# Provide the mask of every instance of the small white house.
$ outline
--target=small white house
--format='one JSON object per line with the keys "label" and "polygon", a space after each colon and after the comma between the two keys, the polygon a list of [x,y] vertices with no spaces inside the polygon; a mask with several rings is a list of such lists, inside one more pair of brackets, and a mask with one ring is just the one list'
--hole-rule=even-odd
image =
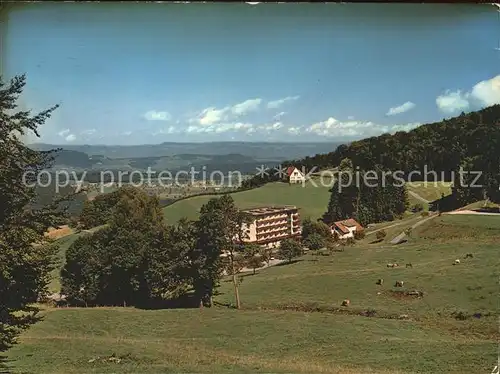
{"label": "small white house", "polygon": [[287,172],[286,172],[289,184],[290,183],[301,183],[305,181],[306,179],[305,175],[298,169],[295,167],[291,166],[287,168]]}
{"label": "small white house", "polygon": [[337,235],[339,239],[353,238],[356,231],[363,231],[363,227],[359,223],[353,219],[346,219],[348,220],[334,222],[331,227],[332,234]]}

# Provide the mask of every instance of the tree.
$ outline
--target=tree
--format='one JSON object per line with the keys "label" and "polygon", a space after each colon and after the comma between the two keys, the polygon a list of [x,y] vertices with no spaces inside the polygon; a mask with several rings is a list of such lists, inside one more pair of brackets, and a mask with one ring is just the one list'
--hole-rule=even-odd
{"label": "tree", "polygon": [[190,260],[191,249],[195,239],[195,230],[190,222],[182,221],[175,227],[167,228],[164,223],[163,216],[158,199],[150,196],[142,190],[132,187],[122,187],[121,197],[113,209],[108,226],[90,235],[77,239],[66,253],[66,264],[61,273],[63,291],[71,302],[89,305],[142,305],[155,299],[177,296],[184,291],[192,276]]}
{"label": "tree", "polygon": [[[37,320],[37,309],[31,306],[38,299],[46,294],[50,271],[53,265],[53,255],[56,249],[43,235],[49,227],[57,227],[66,222],[66,210],[61,208],[62,199],[54,199],[51,203],[38,208],[31,207],[36,199],[36,177],[40,171],[50,166],[55,152],[40,152],[32,150],[23,144],[21,138],[29,133],[39,136],[38,129],[51,115],[57,106],[30,117],[30,111],[19,111],[16,102],[21,94],[26,83],[25,75],[15,77],[6,85],[0,77],[0,250],[0,352],[10,347],[21,330],[27,327]],[[64,200],[70,199],[69,194]]]}
{"label": "tree", "polygon": [[[242,249],[245,236],[244,225],[249,222],[249,217],[245,214],[237,209],[232,198],[229,194],[225,194],[219,198],[213,198],[203,205],[200,211],[200,217],[197,223],[198,231],[197,256],[196,261],[198,265],[198,273],[195,278],[194,287],[201,306],[205,304],[212,305],[212,297],[214,290],[217,286],[222,272],[222,267],[220,255],[223,250],[229,252],[229,260],[234,266],[235,258],[235,254]],[[232,276],[236,301],[236,307],[240,309],[240,302],[235,268],[232,268]]]}
{"label": "tree", "polygon": [[264,262],[261,256],[260,255],[256,255],[248,259],[247,260],[247,266],[251,268],[252,268],[253,272],[254,276],[257,268],[259,268],[263,266]]}
{"label": "tree", "polygon": [[266,261],[266,252],[258,245],[254,243],[250,243],[245,245],[244,246],[244,251],[243,255],[247,266],[253,269],[253,274],[255,274],[255,270],[263,266],[264,261]]}
{"label": "tree", "polygon": [[302,239],[305,240],[312,234],[317,234],[326,240],[332,240],[332,235],[330,227],[322,221],[313,221],[309,218],[305,218],[302,224]]}
{"label": "tree", "polygon": [[314,251],[319,250],[325,247],[327,242],[324,237],[317,233],[312,233],[303,242],[305,246]]}
{"label": "tree", "polygon": [[281,242],[280,247],[278,253],[278,258],[288,260],[289,263],[291,263],[293,259],[302,255],[302,247],[299,242],[293,239],[286,239]]}

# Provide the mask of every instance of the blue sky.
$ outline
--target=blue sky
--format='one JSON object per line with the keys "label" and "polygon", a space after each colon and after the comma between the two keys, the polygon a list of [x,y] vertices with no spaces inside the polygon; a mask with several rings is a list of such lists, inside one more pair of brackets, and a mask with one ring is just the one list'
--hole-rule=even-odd
{"label": "blue sky", "polygon": [[11,7],[2,45],[2,67],[4,79],[23,73],[27,73],[27,86],[21,101],[21,109],[41,110],[57,103],[62,105],[41,130],[41,141],[58,144],[136,144],[172,141],[340,141],[406,129],[500,102],[500,13],[490,5],[350,4],[184,4],[38,4]]}

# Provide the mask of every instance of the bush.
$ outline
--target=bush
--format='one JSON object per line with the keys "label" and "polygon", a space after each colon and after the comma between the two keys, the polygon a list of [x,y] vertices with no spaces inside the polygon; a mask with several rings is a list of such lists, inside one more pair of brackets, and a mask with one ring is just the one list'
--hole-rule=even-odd
{"label": "bush", "polygon": [[364,237],[365,239],[365,235],[364,231],[355,231],[354,234],[354,239],[359,240],[363,239]]}
{"label": "bush", "polygon": [[326,241],[320,234],[316,233],[312,233],[304,240],[303,244],[308,248],[315,251],[321,249],[326,246]]}
{"label": "bush", "polygon": [[383,230],[378,231],[376,234],[376,238],[379,240],[383,240],[387,235],[386,231],[382,229]]}
{"label": "bush", "polygon": [[302,255],[302,245],[300,244],[295,240],[291,239],[286,239],[281,242],[280,247],[278,253],[278,257],[281,259],[288,260],[288,262],[292,262],[293,259]]}
{"label": "bush", "polygon": [[422,217],[426,217],[429,216],[429,212],[427,211],[422,211],[421,214]]}
{"label": "bush", "polygon": [[424,209],[423,205],[421,203],[418,203],[414,204],[411,208],[412,212],[416,213],[419,212],[423,211]]}
{"label": "bush", "polygon": [[355,242],[354,238],[350,238],[352,237],[348,238],[347,239],[345,243],[345,245],[349,246],[353,246],[355,243]]}

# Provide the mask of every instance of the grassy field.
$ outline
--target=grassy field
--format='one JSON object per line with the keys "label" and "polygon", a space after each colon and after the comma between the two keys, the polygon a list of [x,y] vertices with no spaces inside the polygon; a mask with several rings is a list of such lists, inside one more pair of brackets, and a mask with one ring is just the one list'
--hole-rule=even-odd
{"label": "grassy field", "polygon": [[[319,185],[315,188],[311,183],[307,183],[304,187],[300,184],[294,185],[279,182],[267,184],[262,187],[247,191],[233,193],[231,195],[234,199],[237,206],[241,209],[251,208],[264,205],[295,205],[300,209],[300,213],[302,217],[320,218],[326,210],[330,196],[329,187]],[[181,217],[186,217],[190,219],[197,219],[201,206],[215,196],[197,196],[191,198],[182,200],[164,208],[164,212],[167,222],[171,224],[177,222]]]}
{"label": "grassy field", "polygon": [[451,183],[447,182],[412,182],[407,184],[408,190],[416,193],[423,198],[429,201],[433,201],[442,197],[442,193],[445,197],[446,196],[451,194]]}
{"label": "grassy field", "polygon": [[[308,254],[295,263],[258,270],[256,275],[244,275],[240,288],[243,310],[238,311],[221,305],[234,302],[231,283],[223,280],[216,301],[219,306],[210,309],[142,310],[132,308],[50,309],[44,311],[44,319],[21,336],[19,344],[9,351],[6,364],[16,373],[209,373],[471,373],[490,373],[496,363],[498,355],[498,278],[500,274],[498,247],[500,240],[500,217],[441,215],[415,229],[407,244],[392,246],[386,243],[368,244],[363,241],[343,251],[323,256]],[[416,289],[424,292],[423,298],[403,296],[392,284],[397,280],[405,281],[402,291]],[[340,302],[350,298],[350,308],[340,308]],[[387,268],[386,263],[401,263],[401,268]],[[105,358],[114,355],[122,360],[118,363]],[[379,277],[385,279],[382,286],[374,284]],[[474,258],[464,259],[465,253],[472,253]],[[456,258],[462,259],[460,264],[452,265]],[[410,261],[414,268],[404,268]]]}
{"label": "grassy field", "polygon": [[[231,194],[239,208],[244,209],[267,205],[294,205],[298,207],[301,215],[304,218],[308,216],[314,219],[320,218],[326,210],[330,196],[331,180],[327,177],[323,178],[323,184],[321,184],[319,176],[312,179],[317,186],[316,188],[312,183],[308,183],[304,186],[300,185],[291,185],[279,182],[266,184],[262,187],[248,191],[238,192]],[[171,224],[177,222],[180,218],[185,217],[189,219],[197,219],[201,206],[215,196],[195,196],[175,203],[164,208],[164,214],[167,220]],[[451,189],[449,184],[427,184],[415,182],[408,189],[428,200],[434,200],[441,197],[441,193],[447,195],[451,193]],[[427,204],[423,203],[409,194],[409,198],[410,206],[421,202],[427,209]]]}

